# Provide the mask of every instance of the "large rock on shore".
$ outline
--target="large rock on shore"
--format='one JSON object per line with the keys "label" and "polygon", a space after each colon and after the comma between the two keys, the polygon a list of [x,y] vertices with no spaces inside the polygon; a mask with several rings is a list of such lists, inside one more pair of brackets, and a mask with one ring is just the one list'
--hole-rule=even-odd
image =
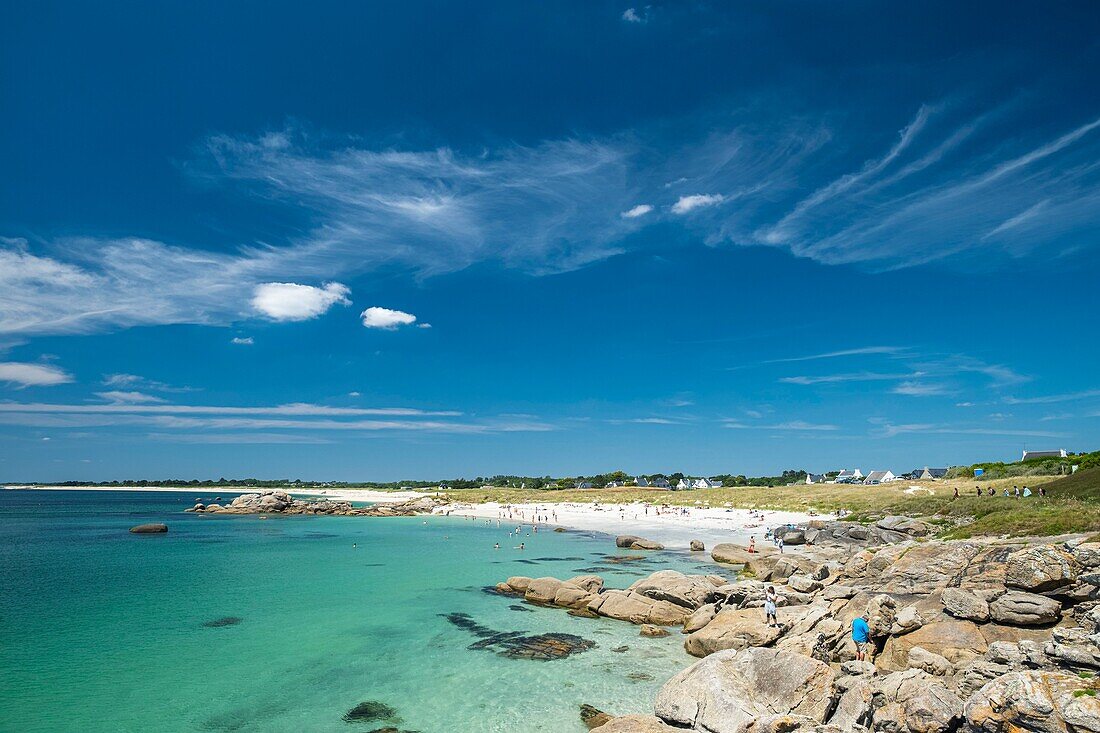
{"label": "large rock on shore", "polygon": [[607,590],[594,597],[587,606],[587,610],[598,615],[610,618],[628,621],[635,624],[647,623],[660,626],[672,626],[681,625],[689,613],[687,609],[667,601],[658,601],[633,591]]}
{"label": "large rock on shore", "polygon": [[911,650],[918,647],[942,657],[953,664],[970,660],[985,654],[989,647],[977,624],[964,620],[945,620],[924,625],[908,634],[888,637],[882,652],[875,661],[879,669],[887,671],[900,671],[908,668]]}
{"label": "large rock on shore", "polygon": [[686,575],[673,569],[656,572],[632,584],[628,590],[659,601],[667,601],[691,610],[699,609],[715,591],[715,586],[706,576],[696,575]]}
{"label": "large rock on shore", "polygon": [[1073,555],[1060,548],[1047,545],[1041,545],[1020,549],[1010,554],[1005,564],[1004,584],[1011,588],[1037,593],[1047,592],[1072,584],[1076,578],[1076,562]]}
{"label": "large rock on shore", "polygon": [[673,726],[711,733],[741,733],[758,720],[787,715],[804,717],[815,723],[823,723],[832,706],[835,673],[828,665],[803,655],[772,649],[751,648],[718,652],[682,671],[663,686],[657,695],[655,715]]}
{"label": "large rock on shore", "polygon": [[697,657],[704,657],[724,650],[771,646],[778,638],[783,630],[779,627],[766,625],[763,610],[752,608],[742,609],[723,609],[707,624],[698,630],[688,635],[684,644],[686,652]]}
{"label": "large rock on shore", "polygon": [[599,726],[595,729],[602,733],[679,733],[679,729],[671,727],[656,717],[643,715],[629,715],[614,718],[609,722]]}
{"label": "large rock on shore", "polygon": [[662,550],[665,548],[662,544],[652,540],[632,535],[621,535],[616,538],[616,546],[620,548],[640,550]]}
{"label": "large rock on shore", "polygon": [[947,614],[956,618],[974,621],[981,623],[989,620],[990,615],[987,601],[973,593],[959,588],[945,588],[941,595],[941,600],[944,610]]}
{"label": "large rock on shore", "polygon": [[1052,624],[1061,618],[1061,605],[1058,601],[1040,595],[1018,591],[1010,591],[993,600],[989,605],[990,617],[998,623],[1019,626],[1038,626]]}
{"label": "large rock on shore", "polygon": [[1016,733],[1023,730],[1038,733],[1100,733],[1100,702],[1095,681],[1047,671],[1020,671],[1007,673],[988,683],[970,697],[965,704],[964,712],[966,721],[972,730],[984,733]]}

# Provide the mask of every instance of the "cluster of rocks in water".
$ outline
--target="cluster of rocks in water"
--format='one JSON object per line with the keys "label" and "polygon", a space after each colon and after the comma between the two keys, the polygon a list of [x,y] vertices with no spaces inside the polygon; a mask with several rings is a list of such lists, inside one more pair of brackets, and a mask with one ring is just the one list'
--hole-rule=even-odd
{"label": "cluster of rocks in water", "polygon": [[[1059,541],[1017,540],[945,541],[923,539],[932,529],[918,520],[888,517],[872,527],[841,521],[798,529],[776,528],[782,534],[801,532],[786,544],[806,544],[793,553],[767,547],[751,554],[742,546],[717,545],[712,559],[740,567],[737,581],[662,569],[622,589],[608,589],[599,575],[584,575],[568,579],[513,577],[495,587],[499,593],[521,596],[529,603],[562,608],[577,616],[600,616],[635,623],[644,629],[680,627],[687,653],[702,659],[667,682],[658,693],[653,716],[600,717],[587,710],[583,716],[602,733],[693,730],[709,733],[777,733],[790,731],[916,733],[951,731],[970,733],[1100,733],[1100,557],[1100,544],[1076,538]],[[853,618],[868,618],[874,662],[858,661],[850,631]],[[778,591],[778,626],[767,626],[762,608],[767,585]]]}
{"label": "cluster of rocks in water", "polygon": [[282,490],[266,490],[258,493],[241,494],[226,505],[198,503],[184,511],[205,514],[263,514],[363,516],[379,517],[410,516],[432,513],[436,508],[448,503],[444,500],[429,496],[420,497],[402,502],[376,504],[364,507],[354,507],[351,502],[323,498],[307,500],[294,498]]}

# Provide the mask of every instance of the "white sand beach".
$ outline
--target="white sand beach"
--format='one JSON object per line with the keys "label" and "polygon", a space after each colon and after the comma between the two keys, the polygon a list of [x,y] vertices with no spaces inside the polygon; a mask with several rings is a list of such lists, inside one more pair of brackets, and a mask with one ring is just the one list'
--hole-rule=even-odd
{"label": "white sand beach", "polygon": [[548,527],[559,526],[614,535],[631,534],[660,542],[670,549],[687,549],[692,539],[702,540],[708,548],[722,542],[746,543],[754,535],[758,543],[764,544],[763,535],[767,529],[784,524],[801,524],[813,519],[832,519],[832,515],[811,516],[804,513],[697,506],[659,508],[638,503],[624,504],[553,503],[501,505],[496,503],[474,504],[458,504],[448,506],[439,511],[455,516],[468,516],[501,521],[502,525],[534,522],[536,516],[545,517],[537,524]]}

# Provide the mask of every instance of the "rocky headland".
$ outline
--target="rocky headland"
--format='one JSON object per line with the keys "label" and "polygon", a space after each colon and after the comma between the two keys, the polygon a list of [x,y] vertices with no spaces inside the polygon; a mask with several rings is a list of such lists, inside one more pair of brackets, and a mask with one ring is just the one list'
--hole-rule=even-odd
{"label": "rocky headland", "polygon": [[262,492],[242,494],[225,505],[214,503],[208,504],[198,503],[184,511],[202,514],[256,514],[309,515],[365,516],[376,517],[411,516],[431,513],[438,508],[447,504],[445,500],[430,496],[419,497],[402,502],[373,504],[369,506],[356,507],[349,501],[326,499],[298,499],[281,490],[267,490]]}
{"label": "rocky headland", "polygon": [[[608,588],[597,574],[564,579],[512,577],[496,586],[496,592],[521,597],[528,603],[561,608],[576,616],[601,616],[639,625],[644,636],[659,628],[680,630],[686,652],[701,659],[668,681],[658,694],[652,716],[611,717],[585,710],[585,723],[607,733],[693,730],[708,733],[777,733],[784,731],[927,733],[938,731],[969,733],[1100,733],[1100,544],[1079,537],[950,541],[927,539],[935,528],[919,520],[889,516],[871,525],[831,521],[774,529],[792,549],[782,552],[769,545],[751,553],[743,546],[720,544],[712,549],[712,559],[738,573],[733,582],[722,576],[660,570],[622,589]],[[850,622],[865,615],[870,627],[871,661],[857,661]],[[762,608],[767,585],[778,592],[778,626],[767,626]]]}

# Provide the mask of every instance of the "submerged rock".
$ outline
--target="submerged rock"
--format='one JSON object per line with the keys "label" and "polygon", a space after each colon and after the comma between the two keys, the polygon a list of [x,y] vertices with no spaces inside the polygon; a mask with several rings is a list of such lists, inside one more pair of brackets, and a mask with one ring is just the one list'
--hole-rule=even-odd
{"label": "submerged rock", "polygon": [[583,724],[590,730],[602,726],[614,719],[612,716],[588,704],[580,704],[580,717]]}
{"label": "submerged rock", "polygon": [[129,533],[142,534],[151,534],[168,533],[168,525],[161,523],[149,523],[135,526],[129,529]]}
{"label": "submerged rock", "polygon": [[480,637],[480,640],[468,646],[469,650],[491,650],[502,656],[509,658],[545,661],[564,658],[576,653],[586,651],[596,646],[596,642],[572,634],[560,633],[548,633],[528,635],[520,631],[503,632],[490,629],[479,624],[467,614],[462,613],[440,614],[454,625]]}
{"label": "submerged rock", "polygon": [[203,627],[212,628],[217,628],[236,625],[242,622],[243,618],[232,616],[229,616],[207,621],[203,623]]}
{"label": "submerged rock", "polygon": [[360,703],[344,714],[343,719],[348,722],[370,722],[377,721],[397,723],[402,722],[394,708],[382,702],[370,700]]}

